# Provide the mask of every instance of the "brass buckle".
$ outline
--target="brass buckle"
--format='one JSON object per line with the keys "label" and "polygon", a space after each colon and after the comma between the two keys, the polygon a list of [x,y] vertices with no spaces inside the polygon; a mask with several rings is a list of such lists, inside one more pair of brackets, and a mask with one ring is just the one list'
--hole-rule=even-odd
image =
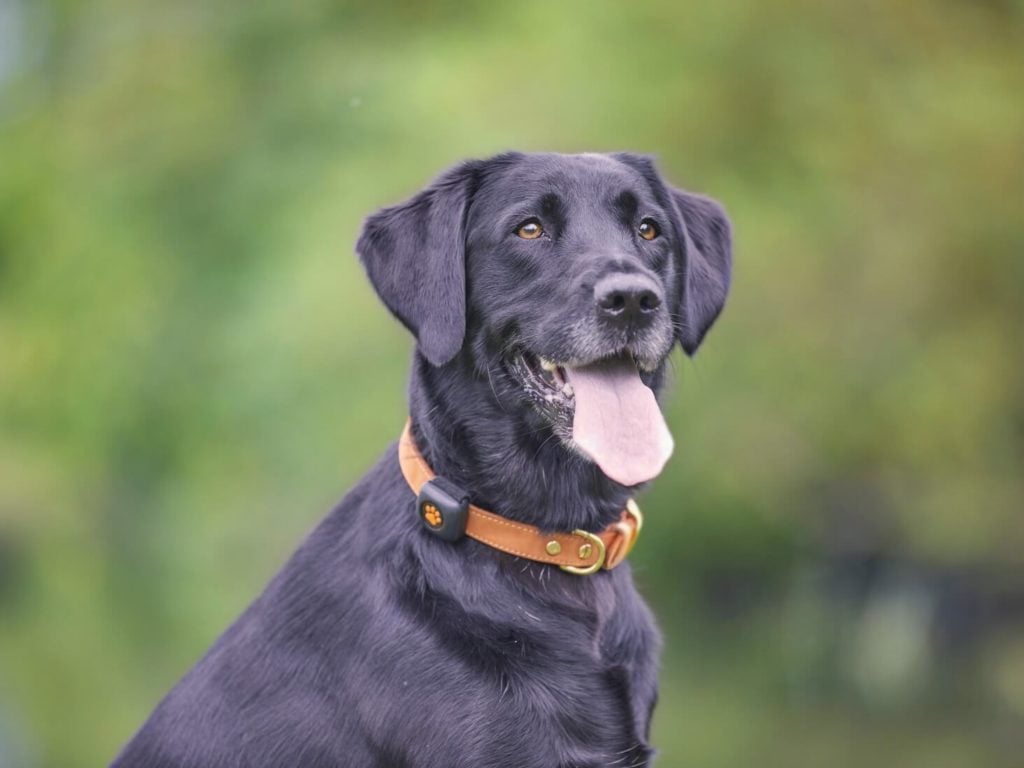
{"label": "brass buckle", "polygon": [[[586,566],[580,566],[560,565],[562,570],[575,575],[590,575],[597,572],[604,565],[606,554],[606,547],[604,541],[596,535],[581,529],[576,529],[572,533],[584,539],[585,543],[580,546],[579,554],[582,560],[588,558],[595,547],[597,551],[597,558],[593,564]],[[592,548],[585,552],[584,548]]]}

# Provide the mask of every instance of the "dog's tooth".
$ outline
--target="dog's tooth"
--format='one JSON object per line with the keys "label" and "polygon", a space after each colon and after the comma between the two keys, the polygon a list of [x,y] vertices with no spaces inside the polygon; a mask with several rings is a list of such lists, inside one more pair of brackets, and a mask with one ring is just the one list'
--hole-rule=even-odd
{"label": "dog's tooth", "polygon": [[553,372],[557,369],[557,365],[551,361],[544,358],[540,356],[539,360],[541,367],[546,371]]}
{"label": "dog's tooth", "polygon": [[563,394],[569,397],[573,396],[574,392],[573,388],[571,383],[566,383],[561,390]]}

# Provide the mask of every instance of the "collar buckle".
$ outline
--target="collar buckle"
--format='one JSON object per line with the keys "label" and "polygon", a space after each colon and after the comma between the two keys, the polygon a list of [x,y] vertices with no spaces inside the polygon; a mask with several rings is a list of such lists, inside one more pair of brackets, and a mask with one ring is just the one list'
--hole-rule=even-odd
{"label": "collar buckle", "polygon": [[579,546],[578,554],[581,560],[589,560],[596,550],[597,555],[591,564],[583,566],[564,565],[558,566],[564,571],[576,575],[590,575],[597,572],[604,566],[607,553],[606,544],[602,538],[590,532],[580,529],[574,529],[573,535],[583,538],[585,542]]}

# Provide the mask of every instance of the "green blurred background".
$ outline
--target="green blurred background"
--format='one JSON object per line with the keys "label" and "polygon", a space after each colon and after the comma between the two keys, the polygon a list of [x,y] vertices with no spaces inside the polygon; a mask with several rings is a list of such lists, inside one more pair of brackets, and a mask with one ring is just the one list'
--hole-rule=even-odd
{"label": "green blurred background", "polygon": [[374,297],[351,250],[362,216],[405,197],[453,161],[508,149],[652,152],[672,182],[722,199],[735,223],[737,272],[729,306],[695,362],[679,357],[668,409],[678,448],[670,467],[642,500],[649,523],[633,561],[668,638],[654,736],[664,766],[1024,766],[1024,2],[716,2],[418,3],[0,0],[0,767],[105,765],[171,685],[256,594],[313,525],[397,435],[404,418],[404,387],[411,342]]}

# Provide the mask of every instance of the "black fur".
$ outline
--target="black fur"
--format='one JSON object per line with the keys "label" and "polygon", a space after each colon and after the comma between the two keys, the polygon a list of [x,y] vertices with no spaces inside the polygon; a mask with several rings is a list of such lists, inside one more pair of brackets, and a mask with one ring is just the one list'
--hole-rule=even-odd
{"label": "black fur", "polygon": [[[377,766],[390,768],[647,766],[652,758],[647,736],[656,695],[658,635],[649,611],[634,589],[629,564],[584,578],[497,552],[468,539],[446,544],[420,527],[392,445],[374,468],[321,523],[261,595],[166,697],[114,762],[114,766]],[[369,217],[357,247],[369,275],[388,308],[418,337],[409,389],[415,437],[434,470],[470,491],[475,503],[549,530],[603,529],[636,491],[616,484],[560,440],[548,414],[531,401],[508,361],[519,350],[561,361],[585,361],[627,351],[645,366],[644,380],[658,389],[674,337],[692,354],[721,309],[730,277],[729,224],[718,204],[665,186],[648,159],[634,156],[506,155],[456,166],[411,200]],[[616,332],[593,320],[593,284],[611,271],[644,274],[658,281],[665,305],[644,331]],[[531,217],[543,224],[544,237],[530,242],[515,236],[518,224]],[[648,243],[635,235],[642,217],[657,221],[663,235]]]}

